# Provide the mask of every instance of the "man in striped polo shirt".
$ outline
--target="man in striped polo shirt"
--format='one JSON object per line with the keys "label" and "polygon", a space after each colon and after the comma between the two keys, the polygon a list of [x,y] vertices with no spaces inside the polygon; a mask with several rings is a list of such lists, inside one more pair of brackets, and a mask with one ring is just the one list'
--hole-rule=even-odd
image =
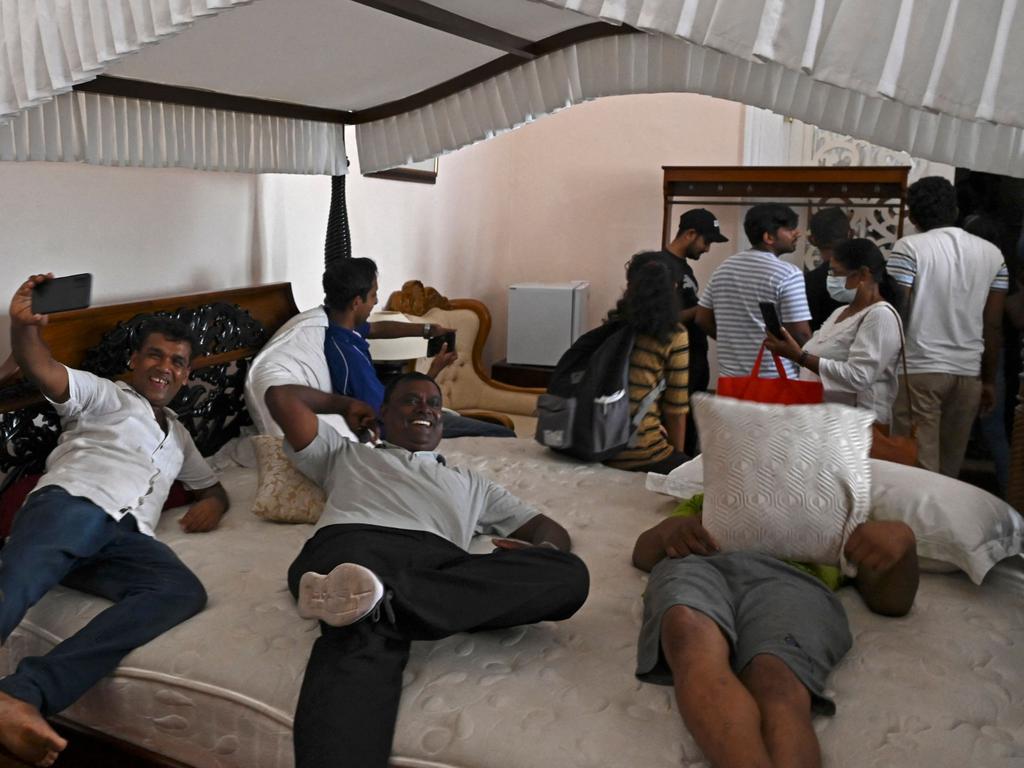
{"label": "man in striped polo shirt", "polygon": [[[766,332],[759,306],[759,302],[770,302],[775,305],[782,323],[801,346],[810,338],[810,315],[802,272],[797,266],[781,260],[781,256],[794,251],[799,238],[798,215],[788,206],[773,203],[757,205],[749,209],[744,221],[744,229],[752,248],[729,257],[713,273],[701,298],[695,321],[706,333],[717,341],[719,376],[745,376],[750,374]],[[769,354],[762,362],[761,376],[775,378],[778,374]],[[798,378],[798,366],[791,361],[781,360],[791,378]]]}

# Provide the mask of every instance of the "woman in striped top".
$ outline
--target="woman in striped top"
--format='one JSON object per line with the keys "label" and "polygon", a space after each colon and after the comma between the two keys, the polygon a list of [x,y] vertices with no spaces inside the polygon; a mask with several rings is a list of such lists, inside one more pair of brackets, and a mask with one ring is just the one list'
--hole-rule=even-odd
{"label": "woman in striped top", "polygon": [[678,298],[672,275],[657,253],[643,252],[634,256],[628,264],[626,290],[614,309],[610,311],[606,323],[624,322],[632,326],[636,334],[629,367],[631,414],[635,414],[639,404],[661,379],[665,380],[665,389],[643,417],[635,437],[635,443],[604,463],[610,466],[631,471],[647,471],[665,474],[689,459],[684,452],[686,417],[688,410],[688,337],[685,329],[679,322]]}

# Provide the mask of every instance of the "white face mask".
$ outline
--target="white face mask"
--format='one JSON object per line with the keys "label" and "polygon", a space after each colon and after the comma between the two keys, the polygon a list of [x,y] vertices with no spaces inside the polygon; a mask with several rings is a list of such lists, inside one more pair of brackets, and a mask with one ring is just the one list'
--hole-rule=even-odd
{"label": "white face mask", "polygon": [[843,304],[848,304],[852,302],[856,294],[856,288],[846,288],[847,276],[827,276],[826,281],[827,290],[831,297],[836,301]]}

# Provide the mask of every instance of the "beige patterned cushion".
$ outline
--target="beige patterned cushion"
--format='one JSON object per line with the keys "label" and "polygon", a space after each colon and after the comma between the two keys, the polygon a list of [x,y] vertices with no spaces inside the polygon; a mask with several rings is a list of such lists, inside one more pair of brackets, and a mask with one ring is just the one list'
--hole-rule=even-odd
{"label": "beige patterned cushion", "polygon": [[250,438],[256,455],[258,474],[258,489],[251,511],[257,516],[267,520],[285,523],[317,523],[326,500],[323,490],[293,466],[283,452],[282,438],[270,435],[255,435]]}
{"label": "beige patterned cushion", "polygon": [[798,561],[842,566],[849,575],[855,572],[846,563],[842,548],[853,529],[867,519],[870,507],[870,466],[868,460],[873,412],[835,404],[800,406],[767,405],[706,395],[695,397],[694,407],[703,452],[705,496],[702,523],[725,551],[752,550]]}

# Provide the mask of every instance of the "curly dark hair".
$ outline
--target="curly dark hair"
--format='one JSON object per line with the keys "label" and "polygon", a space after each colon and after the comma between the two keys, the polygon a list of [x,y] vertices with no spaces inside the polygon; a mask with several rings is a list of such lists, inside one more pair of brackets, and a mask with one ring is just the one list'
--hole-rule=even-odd
{"label": "curly dark hair", "polygon": [[375,262],[368,258],[347,258],[334,260],[328,264],[323,276],[323,286],[325,293],[325,304],[328,308],[339,312],[345,310],[357,296],[365,300],[378,273]]}
{"label": "curly dark hair", "polygon": [[799,220],[798,214],[791,207],[777,203],[767,203],[753,206],[748,210],[744,220],[744,231],[752,247],[760,246],[763,242],[765,234],[775,234],[780,227],[796,228]]}
{"label": "curly dark hair", "polygon": [[630,325],[636,333],[652,337],[665,344],[679,327],[679,302],[672,276],[667,266],[661,262],[661,254],[649,251],[635,254],[627,266],[627,286],[623,295],[608,315],[606,322],[624,322]]}
{"label": "curly dark hair", "polygon": [[168,341],[188,343],[190,348],[189,359],[199,350],[199,344],[190,326],[181,320],[165,316],[153,315],[141,322],[137,327],[131,341],[132,352],[140,352],[151,334],[158,333],[164,336]]}
{"label": "curly dark hair", "polygon": [[958,217],[957,197],[954,185],[943,177],[931,176],[920,179],[909,186],[907,193],[907,205],[910,216],[917,227],[923,231],[954,225]]}
{"label": "curly dark hair", "polygon": [[427,381],[434,385],[440,394],[440,388],[434,379],[427,375],[416,371],[412,371],[393,377],[385,386],[382,403],[388,403],[397,387],[404,382],[413,381]]}
{"label": "curly dark hair", "polygon": [[814,244],[820,249],[834,249],[840,242],[849,238],[850,226],[850,218],[841,207],[827,207],[819,210],[810,218],[808,225],[810,235],[814,240]]}

